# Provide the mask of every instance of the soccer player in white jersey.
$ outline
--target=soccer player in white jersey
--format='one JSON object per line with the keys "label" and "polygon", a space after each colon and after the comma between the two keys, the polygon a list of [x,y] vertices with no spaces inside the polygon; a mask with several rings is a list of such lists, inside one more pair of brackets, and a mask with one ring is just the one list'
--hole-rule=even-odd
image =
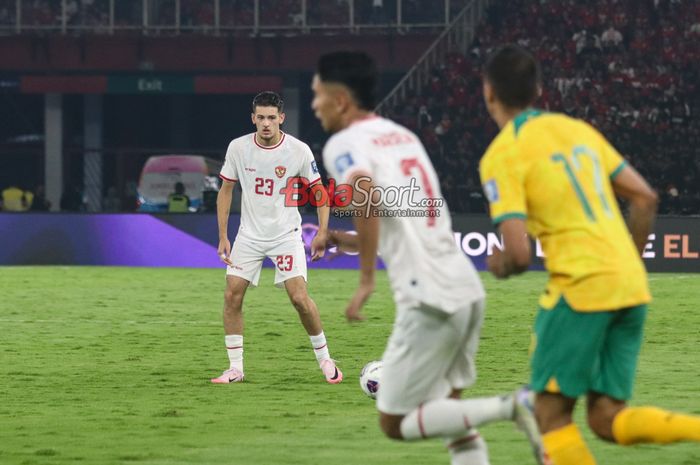
{"label": "soccer player in white jersey", "polygon": [[530,393],[525,388],[505,396],[460,400],[460,391],[475,382],[475,357],[484,313],[485,293],[474,267],[455,243],[449,210],[444,206],[431,208],[442,200],[439,181],[427,153],[416,135],[402,126],[373,114],[377,73],[373,60],[362,52],[336,52],[321,57],[312,84],[314,95],[312,106],[324,129],[333,134],[323,151],[324,166],[336,182],[354,185],[357,200],[370,197],[358,191],[407,189],[414,183],[421,188],[412,198],[393,208],[408,208],[410,203],[428,205],[424,216],[400,215],[381,206],[358,209],[362,214],[353,218],[357,234],[334,230],[330,231],[330,240],[344,250],[360,252],[360,283],[346,310],[348,320],[362,319],[361,308],[374,290],[376,257],[379,250],[387,269],[396,306],[396,320],[383,357],[383,369],[377,401],[381,429],[390,438],[408,440],[437,437],[445,438],[453,465],[483,465],[489,463],[486,445],[475,427],[497,420],[514,420],[526,430],[538,461],[541,457],[537,428],[527,404]]}
{"label": "soccer player in white jersey", "polygon": [[[242,302],[248,286],[257,286],[263,261],[268,256],[276,266],[275,285],[286,289],[288,296],[309,336],[319,365],[328,383],[337,384],[342,381],[342,373],[331,359],[316,304],[309,296],[306,283],[307,277],[306,256],[301,234],[301,218],[297,208],[285,205],[285,196],[281,193],[290,178],[303,178],[311,186],[322,181],[309,146],[279,129],[285,118],[282,99],[276,92],[262,92],[255,97],[252,104],[252,121],[257,131],[235,139],[229,144],[220,176],[223,182],[217,198],[217,212],[219,235],[218,252],[227,269],[223,317],[226,347],[230,363],[229,368],[211,382],[224,384],[242,381],[244,377],[243,360],[243,325]],[[233,189],[238,181],[242,186],[242,209],[240,226],[232,248],[228,236],[228,221]],[[312,243],[312,260],[324,256],[328,230],[329,207],[323,205],[318,208],[319,229]]]}

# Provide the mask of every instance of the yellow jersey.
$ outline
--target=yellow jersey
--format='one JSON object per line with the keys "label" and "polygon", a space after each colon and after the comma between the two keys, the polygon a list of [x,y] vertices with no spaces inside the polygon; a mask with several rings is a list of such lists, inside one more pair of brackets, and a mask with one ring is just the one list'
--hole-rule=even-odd
{"label": "yellow jersey", "polygon": [[625,161],[598,131],[583,121],[560,114],[528,109],[507,124],[489,146],[480,163],[481,180],[490,206],[490,214],[495,225],[509,218],[523,218],[526,222],[528,233],[540,240],[545,257],[545,266],[549,273],[548,287],[539,300],[544,309],[552,309],[562,296],[574,310],[584,312],[617,310],[646,303],[651,300],[645,268],[621,214],[610,181],[625,167]]}
{"label": "yellow jersey", "polygon": [[189,212],[190,201],[188,196],[183,194],[179,194],[173,193],[168,196],[168,212],[173,212],[182,213]]}

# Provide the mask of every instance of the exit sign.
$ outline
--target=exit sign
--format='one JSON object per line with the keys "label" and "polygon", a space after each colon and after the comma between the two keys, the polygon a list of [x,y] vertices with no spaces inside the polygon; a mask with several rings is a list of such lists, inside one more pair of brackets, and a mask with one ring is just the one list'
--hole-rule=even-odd
{"label": "exit sign", "polygon": [[194,79],[190,76],[185,77],[175,76],[156,76],[147,75],[143,76],[108,76],[108,93],[137,94],[189,94],[194,93]]}

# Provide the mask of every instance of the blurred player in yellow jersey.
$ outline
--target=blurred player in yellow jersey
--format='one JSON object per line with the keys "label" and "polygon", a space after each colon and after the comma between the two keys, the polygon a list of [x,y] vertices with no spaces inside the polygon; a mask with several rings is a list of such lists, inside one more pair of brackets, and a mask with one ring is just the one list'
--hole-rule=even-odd
{"label": "blurred player in yellow jersey", "polygon": [[[595,129],[583,121],[531,108],[541,91],[539,66],[531,54],[519,47],[507,44],[492,55],[484,70],[484,97],[489,113],[501,129],[480,162],[482,184],[490,204],[490,215],[503,236],[504,250],[495,249],[488,261],[489,270],[499,279],[526,271],[532,256],[527,233],[541,241],[550,278],[539,303],[540,308],[535,324],[535,344],[531,362],[533,391],[537,392],[535,411],[549,462],[555,465],[590,465],[596,463],[571,417],[578,397],[587,395],[588,424],[600,438],[623,445],[646,442],[667,443],[684,440],[700,441],[700,418],[650,407],[628,407],[626,402],[631,396],[647,306],[651,298],[641,255],[656,214],[657,196],[646,182]],[[629,217],[627,226],[618,207],[615,194],[629,201]]]}

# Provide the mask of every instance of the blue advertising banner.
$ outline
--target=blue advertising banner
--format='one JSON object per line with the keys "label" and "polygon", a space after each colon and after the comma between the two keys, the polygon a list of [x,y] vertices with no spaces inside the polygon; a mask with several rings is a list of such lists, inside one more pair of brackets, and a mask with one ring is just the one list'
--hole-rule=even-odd
{"label": "blue advertising banner", "polygon": [[[77,265],[224,268],[217,254],[218,236],[216,217],[211,214],[106,214],[2,213],[0,217],[0,265]],[[337,253],[332,247],[319,262],[309,262],[309,268],[357,268],[359,260],[355,256]],[[308,252],[317,228],[315,216],[305,217],[302,227],[302,237]],[[230,239],[234,240],[239,224],[239,216],[232,215],[229,223]],[[350,228],[350,221],[333,219],[330,224],[337,228]],[[266,261],[265,266],[272,266],[271,261]]]}
{"label": "blue advertising banner", "polygon": [[[0,265],[77,265],[224,268],[216,252],[218,237],[215,214],[134,214],[0,213]],[[659,218],[643,257],[649,271],[700,272],[700,218],[686,217]],[[472,259],[478,270],[485,270],[485,259],[494,247],[500,247],[501,239],[486,216],[456,215],[453,219],[455,241],[464,253]],[[358,268],[358,257],[339,253],[333,247],[321,261],[308,263],[310,268]],[[316,230],[316,216],[303,216],[302,236],[308,253]],[[331,228],[353,229],[351,220],[331,217]],[[543,269],[544,258],[539,244],[534,245],[535,256],[532,269]],[[239,225],[239,217],[232,214],[229,226],[232,242]],[[269,260],[265,266],[273,266]]]}

